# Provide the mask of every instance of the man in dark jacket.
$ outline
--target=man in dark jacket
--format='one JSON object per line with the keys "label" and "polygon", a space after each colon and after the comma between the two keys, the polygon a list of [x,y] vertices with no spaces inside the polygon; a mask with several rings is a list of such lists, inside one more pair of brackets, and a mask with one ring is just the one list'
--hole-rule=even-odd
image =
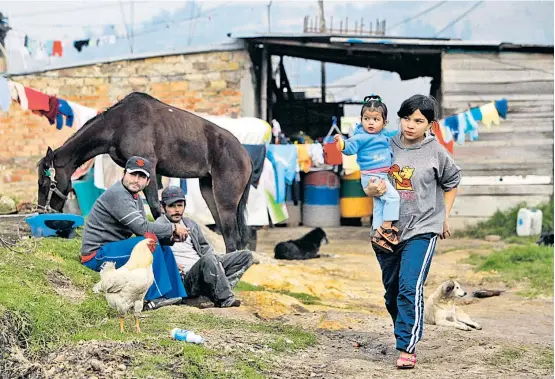
{"label": "man in dark jacket", "polygon": [[189,218],[183,216],[186,201],[184,192],[179,187],[171,186],[163,190],[161,203],[166,213],[156,220],[156,224],[165,225],[170,224],[183,225],[189,230],[186,239],[171,238],[170,246],[182,275],[184,284],[189,298],[194,298],[206,295],[217,307],[232,307],[240,305],[240,300],[236,299],[232,290],[246,270],[253,264],[253,257],[251,252],[246,250],[232,252],[224,255],[216,254],[206,239],[197,223]]}

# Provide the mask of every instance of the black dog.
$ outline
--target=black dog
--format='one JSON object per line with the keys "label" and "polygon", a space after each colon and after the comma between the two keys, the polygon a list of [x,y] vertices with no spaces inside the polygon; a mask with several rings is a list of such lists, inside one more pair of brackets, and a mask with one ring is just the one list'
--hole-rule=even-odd
{"label": "black dog", "polygon": [[326,234],[322,228],[316,228],[297,240],[291,240],[284,242],[280,242],[274,247],[275,259],[296,260],[302,260],[316,258],[320,258],[319,249],[322,244],[327,244],[328,242]]}
{"label": "black dog", "polygon": [[543,233],[540,237],[540,239],[535,243],[540,246],[544,245],[545,246],[553,246],[554,244],[554,233]]}

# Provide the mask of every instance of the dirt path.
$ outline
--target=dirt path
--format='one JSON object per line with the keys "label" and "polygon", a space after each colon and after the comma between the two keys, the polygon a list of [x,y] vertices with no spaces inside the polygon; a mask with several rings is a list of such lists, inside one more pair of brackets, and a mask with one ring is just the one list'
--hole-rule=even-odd
{"label": "dirt path", "polygon": [[[263,263],[252,267],[243,277],[244,281],[271,289],[307,293],[318,297],[322,300],[320,305],[306,305],[288,296],[267,292],[241,292],[245,305],[241,313],[251,313],[266,319],[276,319],[318,331],[318,345],[284,360],[274,376],[282,378],[302,378],[306,377],[339,378],[409,377],[422,378],[494,378],[553,377],[553,299],[528,300],[516,295],[514,289],[506,288],[507,292],[498,297],[483,299],[464,299],[461,303],[469,315],[483,325],[483,330],[468,332],[426,325],[423,339],[418,347],[418,369],[410,373],[396,371],[393,367],[397,354],[392,333],[392,323],[383,306],[383,292],[379,267],[367,241],[366,231],[362,228],[348,228],[328,229],[329,245],[323,247],[322,252],[339,256],[300,262],[281,262],[268,259],[276,242],[299,236],[309,230],[302,228],[260,231],[258,249],[265,258]],[[503,246],[503,242],[493,243],[471,240],[440,241],[425,288],[427,295],[447,278],[457,278],[468,293],[482,286],[485,273],[476,273],[467,265],[461,262],[471,253],[484,253]],[[487,282],[486,287],[504,288],[502,284]]]}

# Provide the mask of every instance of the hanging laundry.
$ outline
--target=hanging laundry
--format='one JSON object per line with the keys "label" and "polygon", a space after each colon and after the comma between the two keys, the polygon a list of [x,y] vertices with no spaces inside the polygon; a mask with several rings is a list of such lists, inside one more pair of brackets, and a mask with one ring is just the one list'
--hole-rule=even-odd
{"label": "hanging laundry", "polygon": [[357,155],[355,154],[349,156],[342,154],[342,158],[344,174],[346,175],[350,175],[361,170],[356,160]]}
{"label": "hanging laundry", "polygon": [[458,139],[459,132],[459,128],[457,116],[449,116],[443,120],[444,126],[451,131],[454,140]]}
{"label": "hanging laundry", "polygon": [[74,47],[78,50],[76,51],[81,52],[83,47],[85,46],[89,46],[90,39],[85,39],[87,40],[80,40],[74,41]]}
{"label": "hanging laundry", "polygon": [[480,108],[476,107],[470,109],[470,112],[475,121],[481,121],[482,119],[482,114],[480,110]]}
{"label": "hanging laundry", "polygon": [[324,151],[323,147],[320,143],[316,142],[316,143],[309,145],[309,153],[312,161],[312,165],[315,167],[321,167],[325,164]]}
{"label": "hanging laundry", "polygon": [[261,178],[262,186],[266,196],[267,211],[270,216],[271,223],[276,224],[284,221],[289,217],[285,203],[280,204],[276,201],[277,195],[274,167],[271,161],[266,157]]}
{"label": "hanging laundry", "polygon": [[464,113],[466,121],[466,125],[465,132],[468,133],[470,141],[474,141],[478,139],[478,125],[473,117],[471,112],[469,110]]}
{"label": "hanging laundry", "polygon": [[55,56],[62,57],[63,53],[63,46],[61,41],[59,40],[54,40],[53,43],[52,55]]}
{"label": "hanging laundry", "polygon": [[502,99],[500,100],[496,100],[495,103],[495,107],[497,110],[500,116],[505,120],[508,112],[508,102],[506,99]]}
{"label": "hanging laundry", "polygon": [[465,115],[464,113],[460,113],[456,115],[457,119],[457,122],[458,130],[456,142],[461,145],[464,144],[466,135],[466,124],[467,124]]}
{"label": "hanging laundry", "polygon": [[23,85],[19,83],[11,81],[8,81],[8,85],[10,90],[11,99],[18,101],[20,105],[23,110],[27,110],[28,108],[28,101],[26,95],[25,90]]}
{"label": "hanging laundry", "polygon": [[432,126],[432,131],[436,137],[436,138],[440,144],[444,146],[451,154],[452,155],[454,155],[454,141],[451,136],[449,141],[446,140],[445,131],[449,128],[446,128],[439,123],[433,123]]}
{"label": "hanging laundry", "polygon": [[54,96],[50,96],[48,97],[49,103],[49,109],[46,111],[43,110],[39,111],[40,113],[46,117],[51,125],[55,123],[56,121],[56,117],[58,113],[59,109],[59,100]]}
{"label": "hanging laundry", "polygon": [[27,42],[27,45],[25,46],[29,52],[29,54],[33,57],[35,57],[40,46],[39,47],[39,42],[35,40],[29,38],[26,42]]}
{"label": "hanging laundry", "polygon": [[274,138],[274,141],[277,145],[279,142],[279,136],[282,132],[281,126],[280,126],[279,122],[275,119],[273,119],[271,123],[272,123],[272,134]]}
{"label": "hanging laundry", "polygon": [[243,144],[243,146],[247,151],[253,163],[253,170],[251,180],[251,184],[257,189],[258,185],[262,171],[265,157],[266,157],[266,145],[259,145]]}
{"label": "hanging laundry", "polygon": [[66,101],[71,108],[73,112],[74,116],[74,121],[73,123],[76,127],[76,129],[80,129],[83,125],[98,114],[101,113],[95,109],[83,106],[70,101]]}
{"label": "hanging laundry", "polygon": [[493,102],[487,104],[480,107],[481,115],[482,113],[482,118],[481,122],[488,128],[490,128],[492,123],[496,125],[500,124],[499,114]]}
{"label": "hanging laundry", "polygon": [[73,126],[74,116],[72,109],[66,101],[62,99],[58,99],[58,111],[56,115],[56,126],[59,131],[63,128],[63,116],[66,116],[66,126],[71,127]]}
{"label": "hanging laundry", "polygon": [[10,89],[8,84],[8,80],[4,77],[0,77],[0,110],[6,112],[8,111],[11,104],[11,100]]}
{"label": "hanging laundry", "polygon": [[312,164],[310,156],[308,150],[308,146],[305,144],[295,144],[296,148],[297,148],[298,158],[298,164],[300,168],[303,172],[308,173]]}
{"label": "hanging laundry", "polygon": [[46,111],[46,112],[50,110],[49,100],[49,96],[43,93],[27,87],[24,87],[26,97],[28,101],[28,109],[36,111]]}
{"label": "hanging laundry", "polygon": [[52,56],[53,54],[53,49],[54,41],[50,40],[48,40],[43,42],[43,47],[44,51],[47,56]]}
{"label": "hanging laundry", "polygon": [[272,153],[275,159],[280,161],[284,165],[285,169],[284,175],[286,184],[292,184],[294,180],[295,176],[297,172],[298,152],[296,146],[291,144],[281,145],[270,144],[267,146],[268,152]]}
{"label": "hanging laundry", "polygon": [[277,204],[281,204],[285,202],[286,196],[286,188],[285,177],[286,167],[284,163],[275,155],[273,151],[269,150],[267,152],[267,158],[272,164],[274,169],[275,183],[276,190],[275,193],[275,201]]}

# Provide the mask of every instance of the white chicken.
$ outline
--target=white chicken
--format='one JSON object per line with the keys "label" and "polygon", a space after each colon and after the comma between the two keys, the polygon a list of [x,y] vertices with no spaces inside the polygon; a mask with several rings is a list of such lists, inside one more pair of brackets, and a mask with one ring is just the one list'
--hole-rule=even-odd
{"label": "white chicken", "polygon": [[157,238],[153,234],[137,244],[133,249],[129,259],[126,264],[116,270],[115,266],[115,262],[105,262],[100,272],[100,282],[95,285],[93,291],[97,293],[101,291],[105,293],[106,300],[111,307],[116,309],[120,319],[120,330],[123,334],[124,328],[124,316],[133,309],[135,320],[135,325],[137,333],[141,333],[139,319],[143,306],[145,295],[153,283],[154,277],[152,266],[153,260],[153,253],[155,249]]}

